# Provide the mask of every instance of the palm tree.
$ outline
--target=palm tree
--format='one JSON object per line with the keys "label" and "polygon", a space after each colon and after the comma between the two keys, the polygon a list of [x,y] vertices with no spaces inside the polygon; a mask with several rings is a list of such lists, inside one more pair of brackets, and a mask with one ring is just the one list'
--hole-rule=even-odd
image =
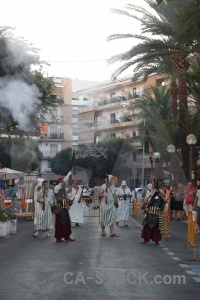
{"label": "palm tree", "polygon": [[[170,93],[164,85],[163,87],[152,87],[152,93],[146,90],[144,94],[141,98],[137,98],[132,105],[131,109],[139,109],[141,112],[141,116],[145,121],[145,125],[143,121],[139,124],[139,133],[144,144],[149,143],[153,148],[155,152],[161,153],[161,157],[157,166],[157,179],[162,179],[162,167],[164,162],[168,165],[169,159],[169,155],[166,150],[169,144],[174,144],[179,149],[178,138],[178,132],[176,124],[172,119],[171,110],[172,112],[171,99]],[[176,182],[179,182],[180,176],[180,166],[177,157],[176,152],[173,156],[173,168],[174,178]]]}
{"label": "palm tree", "polygon": [[[135,78],[143,74],[144,78],[149,75],[151,71],[162,73],[171,73],[172,79],[174,71],[188,70],[189,64],[187,59],[189,55],[197,50],[198,46],[194,41],[192,34],[188,30],[187,35],[183,34],[177,35],[177,34],[172,25],[177,15],[181,13],[190,1],[189,0],[185,0],[182,6],[176,4],[173,0],[169,6],[165,2],[157,6],[157,0],[148,0],[144,1],[155,11],[155,15],[143,8],[129,4],[127,7],[128,10],[133,10],[137,13],[134,15],[126,11],[118,10],[112,10],[115,12],[135,19],[140,21],[142,30],[141,35],[133,34],[115,34],[108,37],[108,41],[125,38],[135,38],[142,41],[135,46],[134,46],[127,52],[113,56],[107,63],[113,63],[121,61],[123,64],[114,72],[113,77],[114,78],[118,76],[125,70],[132,66],[134,67],[134,72],[136,72]],[[179,120],[184,123],[186,120],[187,108],[187,98],[186,81],[184,77],[178,79],[178,88],[177,90],[175,80],[172,81],[171,89],[171,93],[174,97],[173,104],[173,110],[174,120],[176,117],[176,96],[178,91],[179,101]],[[186,142],[186,135],[181,127],[180,132],[181,147],[183,159],[183,168],[186,175],[188,172],[188,146]],[[141,18],[138,14],[142,14]]]}
{"label": "palm tree", "polygon": [[[191,0],[184,11],[177,15],[177,17],[174,21],[174,26],[175,28],[180,35],[180,33],[182,34],[192,26],[193,30],[193,36],[195,36],[198,38],[199,38],[200,32],[200,0]],[[165,1],[165,2],[170,4],[170,2],[174,1],[178,2],[178,0],[157,0],[157,4],[159,5]],[[195,32],[194,29],[194,28],[196,28]]]}

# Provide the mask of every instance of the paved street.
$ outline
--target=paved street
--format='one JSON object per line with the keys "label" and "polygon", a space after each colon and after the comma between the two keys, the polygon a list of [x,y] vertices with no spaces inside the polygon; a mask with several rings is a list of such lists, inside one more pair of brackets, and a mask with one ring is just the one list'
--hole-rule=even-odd
{"label": "paved street", "polygon": [[192,261],[193,249],[186,253],[187,225],[183,222],[171,221],[169,225],[169,233],[170,237],[167,242],[163,239],[161,244],[157,246],[152,242],[145,245],[140,245],[140,238],[142,215],[134,219],[130,215],[129,224],[127,228],[121,224],[115,229],[119,237],[111,238],[107,230],[107,237],[101,237],[98,218],[84,218],[84,223],[79,227],[72,227],[73,232],[72,236],[76,238],[76,242],[55,243],[54,236],[46,239],[44,235],[38,238],[33,238],[33,220],[22,220],[18,222],[18,232],[7,238],[0,238],[0,300],[39,299],[45,300],[50,299],[56,300],[73,299],[97,300],[104,299],[164,299],[177,300],[177,296],[181,299],[199,299],[200,291],[200,236],[197,236],[197,261]]}

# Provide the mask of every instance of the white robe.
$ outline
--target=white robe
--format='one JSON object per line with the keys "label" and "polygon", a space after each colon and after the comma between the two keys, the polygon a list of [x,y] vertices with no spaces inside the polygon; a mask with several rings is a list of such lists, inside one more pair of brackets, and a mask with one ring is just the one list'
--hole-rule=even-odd
{"label": "white robe", "polygon": [[69,213],[71,220],[71,222],[79,223],[83,223],[83,203],[81,199],[80,203],[78,202],[81,196],[82,190],[79,186],[79,188],[77,192],[72,186],[72,190],[71,193],[68,193],[68,196],[70,200],[73,200],[73,204],[70,206]]}
{"label": "white robe", "polygon": [[[108,226],[113,225],[115,224],[116,214],[116,209],[114,205],[115,199],[114,197],[115,187],[113,184],[112,186],[108,187],[107,192],[107,205],[105,196],[104,197],[101,198],[100,211],[100,220],[101,226]],[[100,187],[104,190],[104,196],[106,191],[106,184],[104,184]]]}
{"label": "white robe", "polygon": [[[125,201],[123,197],[122,197],[120,198],[119,199],[119,206],[117,210],[116,221],[128,221],[129,215],[129,206],[130,198],[132,197],[127,197]],[[122,187],[119,187],[116,193],[116,197],[117,196],[125,194],[127,195],[131,194],[131,193],[130,189],[126,186],[125,190],[122,189]]]}
{"label": "white robe", "polygon": [[43,187],[39,192],[35,186],[34,195],[35,214],[34,221],[35,228],[38,232],[38,230],[42,230],[53,229],[53,216],[51,212],[51,205],[53,202],[54,196],[53,191],[54,190],[48,189],[47,196],[44,197],[44,202],[45,208],[46,209],[42,210],[42,203],[36,201],[38,197],[43,198]]}

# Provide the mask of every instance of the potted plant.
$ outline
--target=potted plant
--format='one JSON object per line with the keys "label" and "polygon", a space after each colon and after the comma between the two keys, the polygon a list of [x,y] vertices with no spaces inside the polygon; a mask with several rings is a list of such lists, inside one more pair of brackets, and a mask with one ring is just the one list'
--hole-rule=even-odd
{"label": "potted plant", "polygon": [[15,214],[9,209],[6,209],[6,213],[8,217],[8,220],[10,220],[10,232],[12,233],[16,233],[17,231],[17,218]]}
{"label": "potted plant", "polygon": [[8,217],[7,212],[4,208],[3,210],[0,206],[0,237],[4,237],[8,235],[9,235],[10,231],[10,221]]}

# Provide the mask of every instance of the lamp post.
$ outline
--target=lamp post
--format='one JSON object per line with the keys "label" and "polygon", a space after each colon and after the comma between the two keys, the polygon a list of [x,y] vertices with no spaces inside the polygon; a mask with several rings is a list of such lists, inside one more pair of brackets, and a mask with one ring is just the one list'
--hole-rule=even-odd
{"label": "lamp post", "polygon": [[170,155],[170,182],[171,184],[174,179],[174,176],[172,170],[172,155],[176,150],[175,146],[172,144],[171,144],[167,146],[167,150]]}
{"label": "lamp post", "polygon": [[192,182],[195,178],[195,176],[193,168],[193,153],[192,146],[196,144],[197,142],[197,138],[194,134],[190,134],[186,137],[186,141],[187,143],[190,147],[190,170],[191,172],[189,177],[191,178],[189,178]]}

